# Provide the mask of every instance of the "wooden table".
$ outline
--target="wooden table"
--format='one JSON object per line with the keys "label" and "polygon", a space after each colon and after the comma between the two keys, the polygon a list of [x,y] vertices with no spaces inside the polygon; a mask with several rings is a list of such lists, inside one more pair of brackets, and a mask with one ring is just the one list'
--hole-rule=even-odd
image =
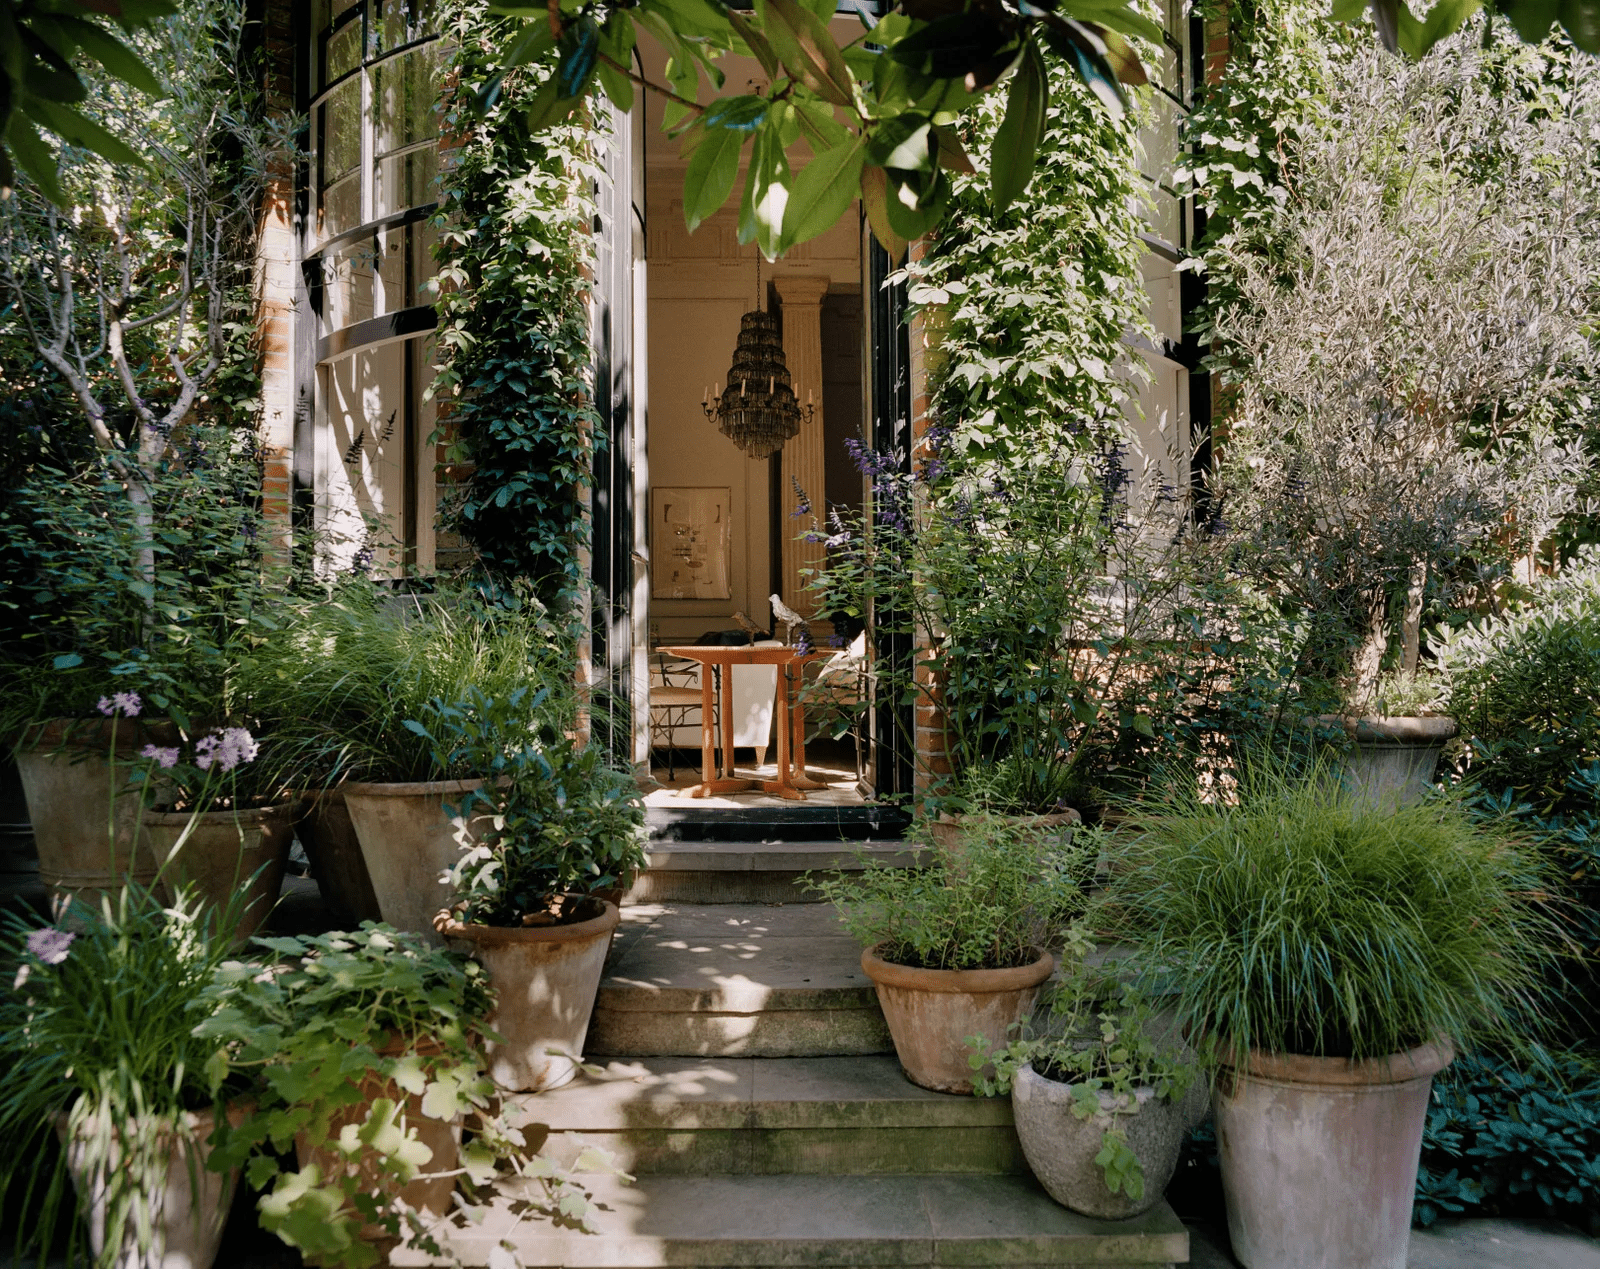
{"label": "wooden table", "polygon": [[[675,645],[656,650],[700,663],[702,722],[702,781],[689,795],[694,798],[757,789],[790,800],[806,800],[806,790],[828,787],[826,783],[810,779],[805,772],[803,710],[796,691],[804,663],[833,655],[830,651],[818,650],[802,654],[790,647]],[[735,665],[772,665],[779,666],[777,780],[754,780],[735,776],[732,737],[732,676],[723,669]],[[715,767],[715,708],[713,678],[721,680],[720,698],[722,743],[722,767]]]}

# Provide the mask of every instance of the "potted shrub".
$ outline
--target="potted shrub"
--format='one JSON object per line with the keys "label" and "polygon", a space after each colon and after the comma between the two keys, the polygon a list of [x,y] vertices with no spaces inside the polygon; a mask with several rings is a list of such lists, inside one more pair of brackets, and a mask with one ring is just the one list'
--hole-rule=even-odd
{"label": "potted shrub", "polygon": [[1163,1019],[1130,985],[1084,967],[1052,986],[1039,1035],[1024,1024],[1023,1033],[998,1053],[991,1053],[981,1039],[970,1040],[974,1070],[993,1062],[994,1075],[975,1082],[980,1095],[1011,1095],[1017,1132],[1028,1164],[1047,1192],[1061,1204],[1095,1219],[1122,1219],[1140,1214],[1159,1202],[1174,1173],[1186,1135],[1203,1116],[1206,1098],[1198,1061],[1170,1018]]}
{"label": "potted shrub", "polygon": [[1401,670],[1380,678],[1369,712],[1319,719],[1341,731],[1349,747],[1340,756],[1344,780],[1355,790],[1374,801],[1389,804],[1416,802],[1428,793],[1447,743],[1458,733],[1457,722],[1442,711],[1443,683],[1424,669],[1411,674]]}
{"label": "potted shrub", "polygon": [[1474,824],[1459,804],[1443,799],[1402,806],[1376,804],[1321,769],[1299,777],[1259,765],[1242,771],[1235,800],[1209,799],[1193,781],[1159,788],[1132,815],[1136,837],[1111,875],[1102,925],[1138,949],[1134,968],[1147,985],[1175,991],[1180,1024],[1216,1045],[1218,1070],[1213,1102],[1234,1253],[1250,1269],[1325,1265],[1326,1248],[1338,1248],[1342,1263],[1403,1268],[1423,1125],[1432,1078],[1462,1045],[1492,1034],[1517,1039],[1539,1026],[1542,971],[1555,931],[1539,903],[1544,884],[1536,856],[1507,828]]}
{"label": "potted shrub", "polygon": [[994,817],[976,817],[958,860],[935,853],[928,864],[914,869],[895,868],[868,861],[861,872],[840,872],[813,882],[813,888],[835,904],[847,929],[867,946],[862,955],[863,970],[873,979],[903,1071],[913,1083],[942,1092],[971,1093],[974,1077],[965,1048],[968,1036],[982,1036],[991,1049],[1003,1045],[1011,1028],[1030,1014],[1040,986],[1054,970],[1055,958],[1045,947],[1081,906],[1081,893],[1073,878],[1082,862],[1073,847],[1044,852],[1032,837]]}
{"label": "potted shrub", "polygon": [[[464,755],[441,766],[435,747],[410,727],[432,700],[459,701],[471,688],[500,697],[532,682],[552,685],[540,701],[545,713],[567,728],[575,723],[576,705],[557,640],[535,605],[496,607],[469,591],[416,595],[385,594],[369,582],[347,582],[327,602],[304,609],[279,638],[257,650],[248,669],[253,705],[276,745],[301,755],[315,799],[299,826],[320,885],[329,883],[335,908],[355,914],[367,909],[366,886],[386,923],[434,938],[432,916],[449,898],[439,882],[479,826],[444,809],[462,806],[481,774]],[[360,848],[360,865],[341,854],[353,841]],[[347,815],[353,837],[341,832]]]}
{"label": "potted shrub", "polygon": [[[533,1168],[520,1133],[497,1110],[480,1047],[494,999],[481,967],[414,935],[370,923],[358,931],[257,941],[272,956],[269,964],[230,962],[220,967],[204,997],[205,1018],[198,1030],[229,1070],[255,1074],[252,1110],[218,1134],[216,1156],[223,1166],[247,1166],[254,1186],[273,1185],[258,1201],[261,1224],[317,1263],[355,1268],[378,1263],[382,1247],[402,1243],[437,1255],[448,1238],[451,1212],[472,1212],[481,1192],[504,1165],[545,1179],[547,1199],[581,1220],[587,1198],[566,1173],[543,1160]],[[617,1173],[603,1151],[584,1158],[583,1171]],[[292,1154],[298,1167],[285,1171],[279,1160]],[[458,1182],[466,1192],[464,1205],[454,1199]]]}
{"label": "potted shrub", "polygon": [[611,937],[620,917],[617,904],[601,894],[644,863],[641,801],[632,774],[610,768],[599,745],[583,746],[542,717],[545,691],[519,688],[500,698],[473,691],[454,705],[435,700],[423,720],[409,723],[437,747],[439,763],[467,762],[486,777],[452,812],[484,824],[449,874],[456,898],[453,909],[437,913],[436,928],[453,946],[468,949],[487,969],[501,1004],[491,1021],[499,1036],[488,1043],[490,1075],[504,1088],[534,1092],[567,1082],[576,1072]]}
{"label": "potted shrub", "polygon": [[243,1112],[228,1063],[210,1061],[215,1046],[193,1034],[204,1008],[196,1004],[229,950],[238,903],[207,910],[183,892],[170,906],[142,886],[128,885],[92,912],[82,903],[77,930],[32,926],[13,913],[5,915],[5,982],[0,985],[0,1063],[8,1074],[0,1093],[0,1136],[9,1146],[0,1168],[0,1192],[28,1214],[21,1224],[22,1246],[48,1250],[61,1202],[77,1195],[68,1258],[86,1243],[96,1265],[181,1264],[206,1269],[215,1258],[238,1170],[215,1166],[211,1144],[218,1123]]}

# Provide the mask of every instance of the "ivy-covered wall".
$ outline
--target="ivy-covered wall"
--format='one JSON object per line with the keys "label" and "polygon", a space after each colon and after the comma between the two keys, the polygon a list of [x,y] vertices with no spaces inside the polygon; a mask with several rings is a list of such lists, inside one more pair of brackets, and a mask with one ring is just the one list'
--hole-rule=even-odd
{"label": "ivy-covered wall", "polygon": [[[587,299],[593,246],[589,227],[592,160],[585,128],[561,127],[532,134],[518,124],[548,68],[526,65],[500,77],[496,51],[504,46],[503,27],[478,0],[455,0],[444,15],[444,28],[457,48],[447,74],[453,82],[445,110],[440,229],[439,371],[432,390],[438,400],[446,493],[442,527],[460,534],[484,570],[500,579],[529,578],[543,603],[569,614],[587,588],[582,496],[590,480],[592,447],[600,433],[592,401]],[[481,114],[473,106],[480,93],[493,103]]]}

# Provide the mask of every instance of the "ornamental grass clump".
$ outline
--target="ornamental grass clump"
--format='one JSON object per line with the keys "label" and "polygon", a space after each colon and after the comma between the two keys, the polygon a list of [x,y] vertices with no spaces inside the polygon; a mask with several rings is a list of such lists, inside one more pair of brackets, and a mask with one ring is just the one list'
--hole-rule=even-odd
{"label": "ornamental grass clump", "polygon": [[1135,839],[1117,865],[1101,910],[1102,929],[1138,947],[1141,985],[1174,995],[1182,1021],[1195,1035],[1213,1038],[1224,1054],[1252,1050],[1323,1057],[1374,1058],[1401,1052],[1442,1037],[1464,1046],[1491,1036],[1520,1039],[1541,1026],[1544,969],[1556,950],[1557,927],[1545,904],[1544,867],[1533,846],[1505,825],[1474,823],[1460,804],[1443,798],[1400,808],[1370,804],[1322,770],[1296,776],[1274,766],[1256,765],[1242,771],[1235,798],[1221,801],[1189,780],[1158,787],[1133,812]]}

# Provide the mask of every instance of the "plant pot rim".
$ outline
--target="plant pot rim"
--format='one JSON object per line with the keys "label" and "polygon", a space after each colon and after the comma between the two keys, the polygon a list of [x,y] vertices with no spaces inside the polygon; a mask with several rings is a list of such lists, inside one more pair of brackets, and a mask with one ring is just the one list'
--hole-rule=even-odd
{"label": "plant pot rim", "polygon": [[23,729],[15,747],[17,752],[97,752],[110,742],[114,729],[118,751],[130,750],[139,744],[159,740],[178,740],[178,728],[170,719],[158,716],[108,717],[96,714],[59,716],[28,723]]}
{"label": "plant pot rim", "polygon": [[483,780],[474,778],[463,780],[441,780],[410,782],[401,781],[375,782],[348,781],[334,787],[347,795],[352,794],[374,796],[426,796],[473,791],[482,787]]}
{"label": "plant pot rim", "polygon": [[[1070,1082],[1056,1080],[1037,1071],[1029,1061],[1018,1068],[1013,1081],[1013,1087],[1025,1077],[1048,1087],[1064,1090],[1064,1096],[1070,1096],[1069,1090],[1081,1084],[1082,1080]],[[1136,1113],[1148,1102],[1157,1100],[1156,1087],[1151,1084],[1136,1084],[1133,1088],[1136,1106],[1135,1111],[1122,1113]],[[1109,1104],[1115,1102],[1116,1094],[1107,1089],[1099,1089],[1097,1093],[1102,1106],[1109,1109]]]}
{"label": "plant pot rim", "polygon": [[502,946],[519,944],[581,941],[612,932],[620,921],[620,909],[614,902],[593,896],[584,896],[604,905],[602,914],[584,921],[561,925],[517,927],[504,927],[462,923],[455,918],[453,910],[443,909],[435,916],[433,924],[436,931],[447,938],[457,938],[482,946]]}
{"label": "plant pot rim", "polygon": [[932,969],[901,965],[884,959],[877,954],[880,944],[862,951],[861,960],[863,971],[875,982],[885,986],[930,992],[982,994],[1025,990],[1043,983],[1055,969],[1055,959],[1052,953],[1037,947],[1038,958],[1028,965],[995,969]]}
{"label": "plant pot rim", "polygon": [[1443,1037],[1403,1052],[1367,1059],[1333,1058],[1250,1050],[1242,1069],[1227,1057],[1221,1058],[1222,1071],[1247,1074],[1254,1079],[1280,1084],[1331,1087],[1368,1087],[1405,1084],[1431,1077],[1449,1065],[1457,1054],[1449,1038]]}
{"label": "plant pot rim", "polygon": [[1442,714],[1416,715],[1317,715],[1311,722],[1342,727],[1348,735],[1359,742],[1416,745],[1439,744],[1452,738],[1460,731],[1455,717]]}
{"label": "plant pot rim", "polygon": [[958,825],[985,815],[1004,821],[1019,821],[1025,823],[1035,823],[1045,826],[1053,826],[1064,823],[1079,824],[1083,823],[1081,812],[1074,808],[1067,808],[1051,812],[1024,811],[1020,812],[963,812],[953,814],[942,810],[937,816],[936,823]]}
{"label": "plant pot rim", "polygon": [[276,816],[289,814],[296,805],[294,801],[283,801],[260,807],[226,808],[195,813],[191,811],[164,811],[147,808],[143,813],[143,820],[146,825],[164,827],[186,824],[193,818],[197,818],[202,822],[216,822],[224,818],[232,819],[241,822],[259,823]]}

